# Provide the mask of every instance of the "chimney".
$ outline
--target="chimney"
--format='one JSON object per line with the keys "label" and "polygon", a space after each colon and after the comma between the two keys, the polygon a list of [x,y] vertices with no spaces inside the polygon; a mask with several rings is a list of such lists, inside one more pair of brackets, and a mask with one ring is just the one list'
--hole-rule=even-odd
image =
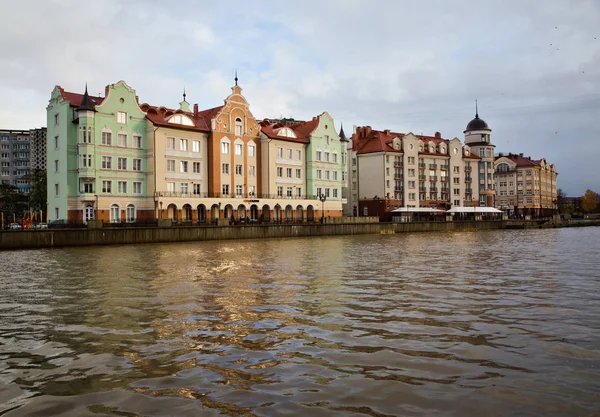
{"label": "chimney", "polygon": [[441,133],[439,132],[435,132],[435,138],[441,138]]}
{"label": "chimney", "polygon": [[365,136],[367,136],[371,133],[372,129],[371,126],[366,126],[365,129]]}
{"label": "chimney", "polygon": [[391,134],[390,133],[390,131],[391,130],[388,129],[384,130],[384,133],[387,135]]}
{"label": "chimney", "polygon": [[504,156],[502,152],[500,152],[499,155],[499,157],[503,157]]}
{"label": "chimney", "polygon": [[523,157],[523,153],[520,153],[519,156]]}
{"label": "chimney", "polygon": [[198,116],[198,104],[196,104],[198,103],[194,104],[194,117],[197,118]]}

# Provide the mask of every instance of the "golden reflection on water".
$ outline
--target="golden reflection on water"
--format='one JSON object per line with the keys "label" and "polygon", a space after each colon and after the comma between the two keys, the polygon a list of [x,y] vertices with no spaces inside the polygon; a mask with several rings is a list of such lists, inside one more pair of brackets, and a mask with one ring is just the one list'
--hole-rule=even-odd
{"label": "golden reflection on water", "polygon": [[0,295],[0,404],[0,414],[15,409],[6,415],[62,409],[65,416],[93,413],[120,415],[147,415],[150,405],[155,415],[196,415],[214,410],[226,415],[448,415],[515,414],[590,413],[596,411],[600,358],[598,329],[599,233],[596,229],[568,230],[444,233],[125,246],[0,253],[0,265],[6,272],[0,280],[5,291]]}

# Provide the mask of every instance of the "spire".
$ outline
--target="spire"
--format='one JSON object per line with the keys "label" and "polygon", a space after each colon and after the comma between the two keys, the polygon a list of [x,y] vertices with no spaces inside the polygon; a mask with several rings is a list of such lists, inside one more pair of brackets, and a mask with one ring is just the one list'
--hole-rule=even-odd
{"label": "spire", "polygon": [[186,96],[185,87],[184,85],[183,92],[183,99],[184,103],[186,100]]}
{"label": "spire", "polygon": [[478,103],[476,98],[476,113],[475,118],[479,118],[478,113]]}
{"label": "spire", "polygon": [[180,109],[185,112],[190,112],[189,104],[186,100],[186,96],[185,87],[184,85],[183,92],[183,101],[179,103],[180,105]]}
{"label": "spire", "polygon": [[76,109],[79,111],[96,111],[94,105],[91,100],[88,94],[87,81],[84,94],[81,101],[80,106]]}
{"label": "spire", "polygon": [[344,141],[344,142],[348,141],[348,140],[345,135],[343,128],[343,123],[341,123],[341,128],[339,133],[340,141]]}
{"label": "spire", "polygon": [[235,86],[238,86],[238,79],[237,68],[235,71]]}

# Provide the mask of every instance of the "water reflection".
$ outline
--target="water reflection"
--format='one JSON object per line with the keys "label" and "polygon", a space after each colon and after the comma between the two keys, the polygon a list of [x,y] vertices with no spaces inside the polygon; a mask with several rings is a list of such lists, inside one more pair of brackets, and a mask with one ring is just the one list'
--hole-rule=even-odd
{"label": "water reflection", "polygon": [[326,415],[589,415],[597,412],[600,372],[599,300],[598,296],[600,229],[421,234],[105,247],[0,253],[0,368],[0,415],[21,415],[29,413],[72,415]]}

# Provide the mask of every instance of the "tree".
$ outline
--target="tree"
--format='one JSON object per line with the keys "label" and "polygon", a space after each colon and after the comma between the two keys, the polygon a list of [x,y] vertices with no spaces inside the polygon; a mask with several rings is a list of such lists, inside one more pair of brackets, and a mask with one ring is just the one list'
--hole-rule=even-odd
{"label": "tree", "polygon": [[0,195],[1,211],[5,213],[5,218],[9,219],[11,216],[15,215],[19,216],[22,211],[22,207],[23,195],[19,193],[18,189],[16,186],[9,184],[0,184]]}
{"label": "tree", "polygon": [[595,210],[597,206],[597,200],[598,196],[595,192],[590,189],[587,189],[582,199],[582,208],[584,212],[589,213]]}
{"label": "tree", "polygon": [[565,208],[565,199],[566,195],[563,190],[559,188],[557,191],[557,197],[555,201],[557,205],[559,212],[564,212]]}
{"label": "tree", "polygon": [[563,212],[566,214],[572,215],[574,213],[575,209],[574,205],[570,203],[569,203],[565,205],[564,208]]}
{"label": "tree", "polygon": [[47,202],[47,182],[46,171],[41,169],[34,169],[26,177],[30,185],[29,201],[30,209],[33,211],[46,210]]}

